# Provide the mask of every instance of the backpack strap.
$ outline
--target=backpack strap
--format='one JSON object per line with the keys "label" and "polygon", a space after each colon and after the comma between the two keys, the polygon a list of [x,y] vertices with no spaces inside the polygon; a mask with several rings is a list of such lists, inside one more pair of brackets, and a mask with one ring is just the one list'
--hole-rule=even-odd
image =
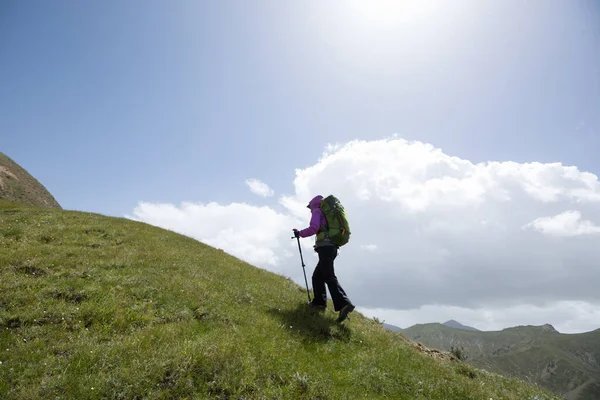
{"label": "backpack strap", "polygon": [[325,239],[329,240],[329,223],[325,214],[325,213],[322,212],[322,215],[325,220],[325,221],[324,233]]}

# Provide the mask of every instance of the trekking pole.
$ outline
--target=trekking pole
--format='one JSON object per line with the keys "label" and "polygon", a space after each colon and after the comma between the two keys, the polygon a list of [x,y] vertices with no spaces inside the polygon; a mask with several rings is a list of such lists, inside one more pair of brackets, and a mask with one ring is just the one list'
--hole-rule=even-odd
{"label": "trekking pole", "polygon": [[[296,237],[298,243],[299,253],[300,251],[301,262],[303,270],[306,286],[307,290],[307,294],[309,303],[311,302],[306,275],[305,270],[305,265],[303,259],[301,248],[300,244],[299,237]],[[292,239],[294,238],[293,236]]]}

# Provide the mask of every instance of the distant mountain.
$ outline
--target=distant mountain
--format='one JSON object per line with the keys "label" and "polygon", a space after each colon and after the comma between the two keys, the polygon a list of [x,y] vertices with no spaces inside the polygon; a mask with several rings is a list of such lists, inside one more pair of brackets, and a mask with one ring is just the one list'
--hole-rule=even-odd
{"label": "distant mountain", "polygon": [[383,323],[383,327],[389,330],[394,331],[400,331],[403,329],[399,327],[394,325]]}
{"label": "distant mountain", "polygon": [[400,331],[403,335],[428,347],[448,352],[453,348],[463,348],[468,362],[478,367],[503,374],[516,376],[522,379],[536,383],[553,391],[569,400],[600,400],[600,329],[590,332],[578,334],[561,334],[550,324],[539,326],[519,326],[497,331],[476,331],[452,328],[443,324],[433,323],[415,325]]}
{"label": "distant mountain", "polygon": [[481,331],[477,329],[469,326],[466,326],[454,320],[450,320],[443,323],[443,325],[444,325],[452,328],[465,330],[470,331]]}
{"label": "distant mountain", "polygon": [[0,199],[27,205],[45,208],[62,209],[60,205],[44,186],[19,165],[7,156],[0,152]]}

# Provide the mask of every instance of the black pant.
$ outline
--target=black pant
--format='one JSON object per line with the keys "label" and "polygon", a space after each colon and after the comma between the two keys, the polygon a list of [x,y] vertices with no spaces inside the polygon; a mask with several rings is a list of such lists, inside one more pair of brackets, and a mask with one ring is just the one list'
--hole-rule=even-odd
{"label": "black pant", "polygon": [[333,301],[335,311],[338,311],[346,305],[351,303],[343,289],[340,285],[334,272],[334,261],[338,254],[338,250],[336,246],[324,246],[316,249],[319,256],[319,260],[313,273],[312,277],[312,281],[314,296],[313,304],[325,306],[327,298],[325,285],[326,283]]}

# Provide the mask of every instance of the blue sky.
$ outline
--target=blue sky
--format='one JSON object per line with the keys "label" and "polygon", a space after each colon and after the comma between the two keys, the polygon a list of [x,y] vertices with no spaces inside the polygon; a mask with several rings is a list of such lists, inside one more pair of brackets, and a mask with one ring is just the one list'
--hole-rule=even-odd
{"label": "blue sky", "polygon": [[293,191],[294,170],[314,164],[327,143],[377,139],[393,135],[428,142],[450,154],[476,162],[491,160],[563,162],[600,175],[600,4],[594,1],[469,1],[441,2],[419,7],[403,2],[388,2],[374,7],[373,2],[265,1],[242,2],[144,1],[130,2],[2,1],[0,7],[0,150],[22,165],[51,191],[64,208],[123,216],[140,201],[179,203],[183,201],[265,201],[250,193],[243,181],[255,177],[268,183],[279,194]]}

